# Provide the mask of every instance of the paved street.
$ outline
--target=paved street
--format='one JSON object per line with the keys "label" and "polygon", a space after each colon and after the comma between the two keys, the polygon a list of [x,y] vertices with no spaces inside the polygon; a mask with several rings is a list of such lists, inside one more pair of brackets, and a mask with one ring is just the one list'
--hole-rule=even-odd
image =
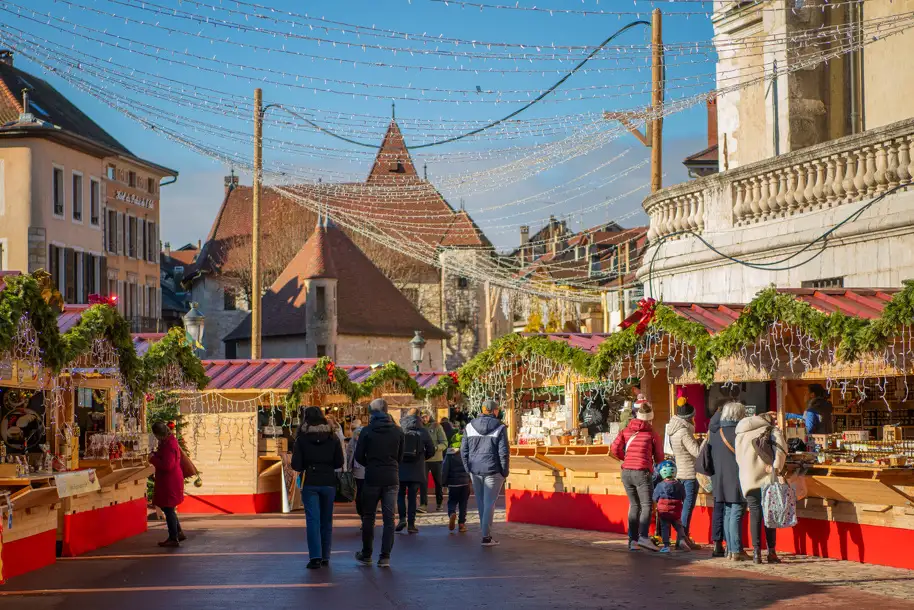
{"label": "paved street", "polygon": [[[59,561],[55,566],[13,580],[0,590],[3,610],[66,608],[128,609],[163,608],[416,608],[511,607],[536,608],[806,608],[821,604],[830,608],[914,608],[914,601],[869,593],[834,582],[827,586],[783,577],[791,572],[781,566],[776,577],[767,570],[733,570],[725,563],[710,560],[692,561],[643,553],[617,552],[618,540],[601,534],[517,525],[501,525],[501,547],[481,548],[475,524],[468,535],[449,535],[440,515],[424,517],[419,536],[397,536],[391,570],[358,566],[351,557],[359,547],[358,523],[345,508],[336,523],[333,560],[330,569],[308,571],[303,516],[184,518],[189,539],[181,550],[165,552],[154,545],[162,536],[162,524],[155,524],[146,534],[102,550],[93,556]],[[840,562],[822,565],[823,581]],[[885,574],[906,575],[901,570]]]}

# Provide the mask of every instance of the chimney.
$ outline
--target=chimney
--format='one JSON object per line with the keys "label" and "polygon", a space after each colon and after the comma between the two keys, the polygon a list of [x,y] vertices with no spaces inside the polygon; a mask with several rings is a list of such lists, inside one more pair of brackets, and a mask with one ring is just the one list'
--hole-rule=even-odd
{"label": "chimney", "polygon": [[225,184],[225,189],[226,195],[239,185],[239,177],[235,175],[232,168],[230,175],[226,176],[224,180]]}
{"label": "chimney", "polygon": [[197,246],[197,251],[202,250],[202,240],[198,239]]}
{"label": "chimney", "polygon": [[520,245],[522,246],[526,245],[529,241],[529,225],[520,225]]}
{"label": "chimney", "polygon": [[709,148],[718,144],[718,126],[717,103],[716,97],[711,97],[707,100],[708,146]]}
{"label": "chimney", "polygon": [[0,63],[4,64],[10,67],[13,67],[13,51],[6,49],[2,49],[4,50],[0,50]]}
{"label": "chimney", "polygon": [[164,253],[166,257],[170,257],[171,251],[170,242],[164,242],[163,247]]}

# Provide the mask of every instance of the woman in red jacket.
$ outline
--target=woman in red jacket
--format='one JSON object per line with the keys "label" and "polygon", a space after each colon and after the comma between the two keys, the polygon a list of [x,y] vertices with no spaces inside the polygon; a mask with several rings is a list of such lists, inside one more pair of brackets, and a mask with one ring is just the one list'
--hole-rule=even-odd
{"label": "woman in red jacket", "polygon": [[150,456],[150,462],[155,468],[155,474],[153,504],[160,508],[165,515],[168,531],[168,540],[159,543],[160,547],[172,548],[179,547],[181,541],[186,539],[176,513],[176,507],[182,503],[184,498],[184,478],[181,462],[181,451],[177,440],[164,422],[156,422],[152,427],[152,431],[159,442],[157,450]]}
{"label": "woman in red jacket", "polygon": [[637,404],[636,419],[632,419],[627,426],[616,438],[611,447],[612,454],[622,461],[622,472],[621,479],[630,503],[628,524],[629,550],[636,551],[639,547],[654,551],[660,550],[649,537],[649,529],[652,511],[652,475],[654,465],[664,460],[663,448],[659,437],[653,430],[651,424],[654,414],[651,405],[640,395]]}

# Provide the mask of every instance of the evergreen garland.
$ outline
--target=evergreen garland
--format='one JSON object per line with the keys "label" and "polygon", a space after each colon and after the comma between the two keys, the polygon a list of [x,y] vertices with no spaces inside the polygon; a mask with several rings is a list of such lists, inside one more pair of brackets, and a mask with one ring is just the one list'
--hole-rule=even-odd
{"label": "evergreen garland", "polygon": [[[693,363],[699,380],[709,387],[713,382],[719,362],[752,345],[776,323],[781,323],[811,336],[822,345],[835,346],[838,360],[851,363],[864,354],[882,350],[893,341],[905,326],[914,325],[914,282],[906,281],[903,287],[885,307],[880,317],[872,320],[840,313],[823,313],[788,293],[779,293],[774,287],[763,290],[750,302],[735,321],[714,335],[709,334],[704,326],[679,316],[672,308],[659,303],[654,307],[654,317],[649,326],[650,331],[664,333],[694,349],[695,355]],[[494,341],[490,347],[466,363],[460,370],[460,389],[466,393],[474,381],[481,379],[504,360],[539,356],[595,379],[601,379],[622,358],[636,355],[641,339],[634,325],[610,335],[600,344],[595,355],[560,341],[553,341],[541,335],[527,336],[511,334]]]}
{"label": "evergreen garland", "polygon": [[10,351],[21,318],[25,315],[36,332],[43,365],[57,375],[80,356],[89,353],[95,340],[101,338],[108,340],[117,354],[119,370],[127,386],[135,395],[145,392],[160,371],[170,363],[178,364],[186,377],[201,390],[209,382],[198,358],[187,342],[182,329],[173,329],[160,341],[152,345],[143,359],[137,355],[128,323],[115,308],[105,304],[92,305],[82,312],[79,323],[61,335],[56,321],[62,310],[60,295],[53,288],[47,273],[40,271],[33,274],[4,277],[4,286],[0,293],[0,353]]}

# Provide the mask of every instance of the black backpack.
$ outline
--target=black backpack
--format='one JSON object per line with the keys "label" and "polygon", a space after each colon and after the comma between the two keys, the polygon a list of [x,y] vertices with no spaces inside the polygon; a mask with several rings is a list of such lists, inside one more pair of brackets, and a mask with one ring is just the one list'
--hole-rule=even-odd
{"label": "black backpack", "polygon": [[421,437],[418,431],[412,430],[405,431],[403,461],[406,462],[415,462],[419,457],[421,446]]}

